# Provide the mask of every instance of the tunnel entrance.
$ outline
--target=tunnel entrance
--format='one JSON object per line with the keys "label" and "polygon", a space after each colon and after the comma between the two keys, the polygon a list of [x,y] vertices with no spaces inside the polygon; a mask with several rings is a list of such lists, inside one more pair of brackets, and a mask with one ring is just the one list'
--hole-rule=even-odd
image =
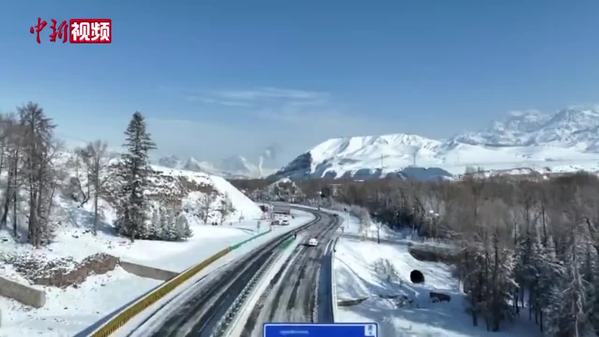
{"label": "tunnel entrance", "polygon": [[410,276],[411,282],[416,284],[419,283],[424,283],[424,275],[418,270],[413,270],[410,274]]}

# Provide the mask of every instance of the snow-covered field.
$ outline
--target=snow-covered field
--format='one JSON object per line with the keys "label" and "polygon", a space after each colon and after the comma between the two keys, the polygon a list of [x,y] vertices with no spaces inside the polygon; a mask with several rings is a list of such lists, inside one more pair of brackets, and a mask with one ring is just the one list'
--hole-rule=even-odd
{"label": "snow-covered field", "polygon": [[[517,319],[512,323],[503,323],[500,332],[487,332],[483,322],[479,323],[479,327],[473,327],[471,316],[465,312],[466,306],[464,295],[460,291],[457,279],[453,277],[451,267],[442,263],[418,261],[409,254],[407,244],[388,244],[343,237],[337,242],[334,264],[335,279],[338,301],[364,300],[357,304],[346,306],[339,306],[335,320],[341,322],[377,322],[382,337],[452,337],[485,336],[535,337],[540,335],[536,326],[523,318]],[[431,290],[452,296],[450,302],[432,303],[428,295]],[[410,280],[410,273],[416,269],[421,271],[425,278],[425,284],[413,284]]]}

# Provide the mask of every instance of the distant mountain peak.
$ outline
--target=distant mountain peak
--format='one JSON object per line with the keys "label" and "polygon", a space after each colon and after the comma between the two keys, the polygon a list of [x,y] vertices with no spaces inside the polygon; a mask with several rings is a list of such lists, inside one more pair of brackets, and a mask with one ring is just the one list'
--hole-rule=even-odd
{"label": "distant mountain peak", "polygon": [[504,121],[495,122],[491,128],[480,132],[471,132],[455,137],[457,141],[473,145],[504,146],[540,146],[545,145],[568,146],[585,145],[589,146],[599,141],[599,134],[595,132],[599,125],[599,110],[595,107],[569,107],[552,114],[548,114],[533,110],[527,111],[512,112]]}
{"label": "distant mountain peak", "polygon": [[[535,110],[515,111],[508,114],[504,120],[495,122],[487,130],[467,132],[442,141],[415,135],[401,133],[372,136],[349,137],[328,139],[299,156],[275,174],[275,178],[288,177],[296,178],[317,177],[382,177],[392,174],[406,175],[406,168],[423,167],[442,168],[454,173],[463,173],[466,167],[472,167],[494,169],[506,169],[528,167],[542,171],[550,168],[554,172],[583,169],[599,170],[599,106],[579,107],[574,106],[550,114]],[[412,176],[428,176],[437,170],[426,170],[420,171],[411,169]]]}
{"label": "distant mountain peak", "polygon": [[157,163],[162,166],[166,167],[186,170],[206,173],[221,176],[227,178],[256,178],[262,176],[262,170],[256,165],[250,162],[244,157],[240,155],[228,157],[224,159],[217,165],[207,161],[202,161],[192,157],[183,160],[178,157],[173,155],[158,158]]}

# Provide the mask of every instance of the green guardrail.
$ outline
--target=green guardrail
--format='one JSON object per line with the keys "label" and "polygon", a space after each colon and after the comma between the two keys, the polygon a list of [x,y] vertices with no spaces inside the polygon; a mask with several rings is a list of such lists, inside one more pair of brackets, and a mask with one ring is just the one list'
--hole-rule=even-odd
{"label": "green guardrail", "polygon": [[251,237],[243,241],[236,244],[230,246],[229,248],[232,250],[238,249],[238,248],[247,243],[257,238],[272,232],[272,229],[270,229],[266,231]]}
{"label": "green guardrail", "polygon": [[293,235],[291,235],[287,238],[282,242],[281,241],[280,247],[284,249],[285,248],[287,248],[290,244],[294,242],[295,238],[295,236]]}

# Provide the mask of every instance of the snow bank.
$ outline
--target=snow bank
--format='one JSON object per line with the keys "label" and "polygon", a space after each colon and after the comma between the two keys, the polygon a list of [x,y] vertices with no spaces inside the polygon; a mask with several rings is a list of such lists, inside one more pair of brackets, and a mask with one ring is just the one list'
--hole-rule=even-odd
{"label": "snow bank", "polygon": [[0,329],[0,336],[4,337],[15,336],[72,336],[104,315],[118,309],[124,304],[158,285],[160,281],[138,277],[126,272],[118,266],[114,271],[104,275],[95,275],[90,277],[76,288],[72,287],[61,289],[53,287],[38,287],[46,292],[47,298],[46,305],[39,309],[31,309],[15,301],[0,297],[0,309],[2,313],[2,325]]}

